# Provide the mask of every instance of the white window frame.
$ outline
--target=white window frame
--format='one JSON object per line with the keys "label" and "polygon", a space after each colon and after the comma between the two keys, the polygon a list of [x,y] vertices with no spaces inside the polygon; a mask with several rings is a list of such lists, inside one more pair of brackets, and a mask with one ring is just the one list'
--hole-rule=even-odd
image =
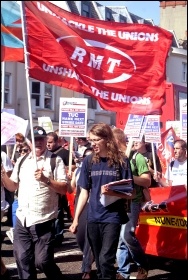
{"label": "white window frame", "polygon": [[182,62],[182,82],[188,83],[187,82],[187,62]]}
{"label": "white window frame", "polygon": [[[43,82],[37,81],[39,80],[30,79],[30,91],[31,97],[32,99],[32,94],[35,94],[32,91],[32,85],[34,82],[39,83],[39,93],[35,93],[38,94],[40,96],[39,103],[39,105],[36,105],[35,103],[36,108],[47,110],[54,110],[54,96],[55,86],[51,85],[52,84],[47,84]],[[52,90],[51,99],[51,106],[50,108],[46,108],[45,105],[45,97],[48,97],[46,96],[45,95],[45,85],[51,86]]]}

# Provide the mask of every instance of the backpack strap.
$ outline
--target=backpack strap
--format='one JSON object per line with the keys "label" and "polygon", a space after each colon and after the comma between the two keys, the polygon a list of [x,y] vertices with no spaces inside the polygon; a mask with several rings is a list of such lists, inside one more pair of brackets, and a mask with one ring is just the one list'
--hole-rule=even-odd
{"label": "backpack strap", "polygon": [[136,161],[136,157],[138,153],[139,152],[133,152],[135,153],[131,156],[133,157],[129,159],[131,160],[133,165],[134,165],[134,166],[136,173],[138,169],[137,166]]}
{"label": "backpack strap", "polygon": [[18,170],[17,174],[18,178],[18,183],[20,181],[19,178],[20,169],[23,163],[27,157],[28,157],[29,153],[25,155],[24,155],[22,159],[20,161],[18,166]]}
{"label": "backpack strap", "polygon": [[[52,174],[53,174],[56,166],[56,161],[57,155],[53,153],[51,156],[50,162]],[[19,180],[19,177],[20,169],[23,163],[28,156],[30,154],[25,154],[27,155],[24,155],[22,159],[20,161],[18,167],[18,173],[17,171],[18,178]]]}
{"label": "backpack strap", "polygon": [[57,156],[54,152],[51,156],[50,162],[52,174],[53,174],[56,166],[56,160]]}
{"label": "backpack strap", "polygon": [[53,154],[56,154],[60,151],[64,149],[63,147],[59,147],[56,151],[53,152]]}
{"label": "backpack strap", "polygon": [[174,162],[174,160],[170,162],[170,167],[172,172],[172,169],[174,165],[175,160]]}

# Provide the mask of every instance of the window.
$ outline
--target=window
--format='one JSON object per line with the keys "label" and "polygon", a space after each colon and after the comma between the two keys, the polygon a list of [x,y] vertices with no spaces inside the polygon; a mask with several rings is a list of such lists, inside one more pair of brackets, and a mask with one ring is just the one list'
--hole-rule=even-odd
{"label": "window", "polygon": [[31,93],[32,99],[35,99],[36,101],[35,105],[39,107],[40,105],[40,90],[41,92],[40,87],[40,82],[32,82],[32,86]]}
{"label": "window", "polygon": [[35,103],[36,107],[44,109],[48,109],[52,110],[53,108],[53,98],[54,86],[51,85],[46,83],[32,80],[31,83],[31,98],[34,99],[35,99]]}
{"label": "window", "polygon": [[106,11],[106,19],[107,21],[111,21],[112,17],[110,12],[108,11]]}
{"label": "window", "polygon": [[9,104],[11,103],[10,88],[11,74],[9,73],[5,73],[5,81],[4,96],[4,102],[5,104]]}
{"label": "window", "polygon": [[90,17],[90,10],[89,5],[87,5],[83,3],[82,6],[82,16],[89,17]]}
{"label": "window", "polygon": [[52,103],[51,105],[52,101],[52,85],[48,84],[45,84],[45,90],[44,95],[45,93],[44,100],[44,107],[47,109],[52,109]]}
{"label": "window", "polygon": [[183,82],[187,82],[187,63],[183,62],[182,65],[182,80]]}
{"label": "window", "polygon": [[119,22],[124,23],[126,23],[126,18],[121,15],[120,16]]}

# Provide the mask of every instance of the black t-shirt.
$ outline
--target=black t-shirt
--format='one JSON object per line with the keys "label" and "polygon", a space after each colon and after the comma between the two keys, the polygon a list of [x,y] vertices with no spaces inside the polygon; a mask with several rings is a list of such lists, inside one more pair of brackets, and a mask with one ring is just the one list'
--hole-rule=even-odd
{"label": "black t-shirt", "polygon": [[[66,167],[67,166],[69,165],[69,150],[64,149],[64,148],[60,146],[55,149],[50,152],[57,154],[60,158],[61,157]],[[74,164],[74,163],[75,162],[71,163]]]}

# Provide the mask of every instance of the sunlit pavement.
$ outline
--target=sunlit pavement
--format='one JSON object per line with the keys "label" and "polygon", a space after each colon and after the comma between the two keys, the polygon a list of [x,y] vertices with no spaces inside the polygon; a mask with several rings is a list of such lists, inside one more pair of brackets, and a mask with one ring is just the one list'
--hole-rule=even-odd
{"label": "sunlit pavement", "polygon": [[[82,254],[78,247],[76,243],[75,236],[67,230],[71,223],[66,223],[66,227],[64,235],[64,240],[61,247],[55,249],[55,259],[57,264],[60,268],[65,279],[81,279],[82,276],[81,271]],[[148,279],[155,280],[164,280],[169,279],[174,280],[187,279],[187,261],[169,261],[168,259],[151,256],[148,256],[150,265],[150,269],[148,275]],[[5,237],[3,241],[2,246],[1,254],[6,265],[10,272],[12,279],[18,279],[17,271],[16,266],[15,260],[13,256],[13,246],[11,242],[6,235],[6,231],[10,229],[5,224],[5,218],[1,228],[2,232]],[[132,264],[131,267],[132,271],[130,279],[136,279],[137,271],[136,265]],[[46,279],[45,274],[38,272],[37,279]],[[95,264],[93,264],[92,271],[92,276],[95,277]]]}

